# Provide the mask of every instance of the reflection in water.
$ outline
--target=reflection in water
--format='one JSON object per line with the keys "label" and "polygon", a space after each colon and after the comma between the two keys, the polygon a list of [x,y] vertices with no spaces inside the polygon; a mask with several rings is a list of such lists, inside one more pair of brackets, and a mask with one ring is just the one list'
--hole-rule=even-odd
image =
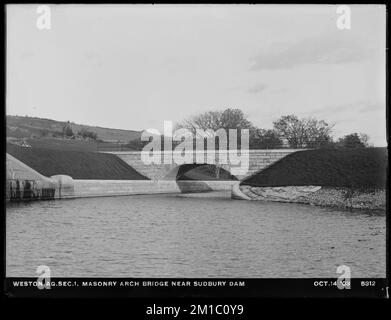
{"label": "reflection in water", "polygon": [[7,276],[21,276],[36,277],[35,271],[38,265],[50,266],[53,277],[255,277],[337,277],[336,266],[344,264],[351,268],[352,277],[385,277],[386,238],[385,214],[368,214],[361,212],[344,212],[298,204],[272,203],[232,200],[229,193],[223,192],[212,193],[168,195],[148,195],[65,200],[11,204],[7,206],[6,231],[6,258]]}

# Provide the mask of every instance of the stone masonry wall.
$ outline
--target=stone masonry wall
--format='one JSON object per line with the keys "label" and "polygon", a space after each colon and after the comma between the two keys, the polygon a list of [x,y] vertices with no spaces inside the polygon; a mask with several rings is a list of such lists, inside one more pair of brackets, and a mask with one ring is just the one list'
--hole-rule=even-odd
{"label": "stone masonry wall", "polygon": [[[166,164],[161,160],[161,164],[145,164],[141,158],[141,152],[109,152],[115,154],[141,174],[153,180],[162,180],[174,170],[179,166],[176,163]],[[278,149],[274,150],[249,150],[249,154],[248,157],[243,157],[242,161],[249,161],[249,169],[246,174],[240,175],[236,175],[240,180],[258,171],[263,169],[284,157],[293,152],[299,151],[296,149]],[[233,165],[227,164],[223,164],[222,167],[226,170],[231,172]],[[216,152],[215,163],[218,163],[218,152]],[[164,154],[162,151],[161,155],[161,159],[163,159]],[[205,158],[205,164],[206,162],[206,156]]]}

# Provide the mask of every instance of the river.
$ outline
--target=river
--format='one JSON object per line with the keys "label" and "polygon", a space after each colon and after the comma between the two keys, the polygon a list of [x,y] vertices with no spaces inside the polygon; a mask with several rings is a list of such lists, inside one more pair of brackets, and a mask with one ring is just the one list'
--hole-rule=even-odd
{"label": "river", "polygon": [[386,263],[386,214],[344,211],[298,204],[232,200],[228,192],[213,192],[196,194],[144,195],[77,199],[7,204],[6,217],[6,276],[36,277],[36,266],[45,265],[50,267],[52,277],[217,277],[267,278],[337,277],[336,267],[343,264],[350,267],[352,277],[385,277]]}

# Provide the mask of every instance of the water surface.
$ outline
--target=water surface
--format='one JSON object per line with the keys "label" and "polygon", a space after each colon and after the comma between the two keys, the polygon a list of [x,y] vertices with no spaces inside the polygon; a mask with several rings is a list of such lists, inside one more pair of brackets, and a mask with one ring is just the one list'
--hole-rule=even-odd
{"label": "water surface", "polygon": [[386,214],[341,211],[298,204],[232,200],[229,193],[223,192],[169,195],[143,195],[34,202],[8,205],[6,213],[6,276],[36,277],[35,271],[38,265],[48,265],[54,277],[265,277],[337,277],[336,270],[337,266],[344,264],[351,268],[352,277],[385,277],[386,237]]}

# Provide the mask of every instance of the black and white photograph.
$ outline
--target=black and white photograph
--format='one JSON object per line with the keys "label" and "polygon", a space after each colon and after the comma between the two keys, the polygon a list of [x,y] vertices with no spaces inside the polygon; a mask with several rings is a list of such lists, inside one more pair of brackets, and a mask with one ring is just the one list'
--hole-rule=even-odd
{"label": "black and white photograph", "polygon": [[[5,258],[6,294],[14,296],[86,296],[111,291],[125,297],[157,295],[271,296],[351,296],[388,298],[387,248],[388,197],[388,169],[386,39],[386,6],[366,4],[72,4],[29,4],[5,4],[5,201]],[[220,311],[240,315],[240,307]],[[266,281],[279,282],[267,292]]]}

